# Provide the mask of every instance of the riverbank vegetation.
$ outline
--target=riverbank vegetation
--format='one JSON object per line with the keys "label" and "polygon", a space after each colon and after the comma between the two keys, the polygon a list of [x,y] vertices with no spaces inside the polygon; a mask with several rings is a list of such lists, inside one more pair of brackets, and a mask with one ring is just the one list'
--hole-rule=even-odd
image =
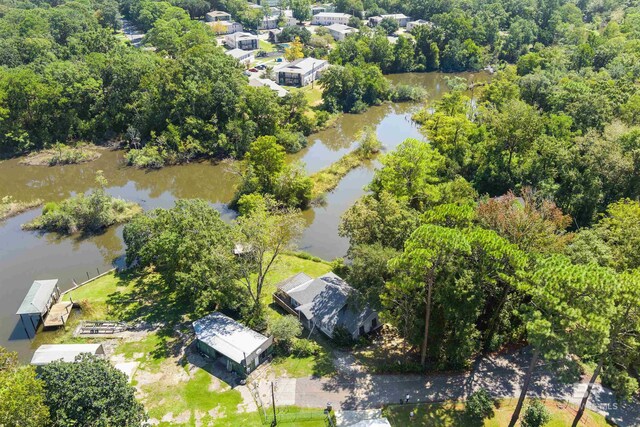
{"label": "riverbank vegetation", "polygon": [[126,222],[143,210],[139,205],[108,195],[105,190],[107,182],[99,170],[96,176],[97,188],[88,195],[81,194],[58,203],[52,202],[46,204],[43,209],[42,215],[23,225],[24,230],[39,230],[47,232],[57,232],[63,234],[74,234],[79,232],[85,234],[99,232],[112,225]]}
{"label": "riverbank vegetation", "polygon": [[236,207],[241,203],[243,198],[254,196],[271,198],[283,206],[292,208],[305,209],[311,202],[313,182],[306,173],[301,163],[287,163],[285,150],[277,141],[275,137],[266,136],[259,138],[251,143],[243,164],[238,165],[238,171],[241,176],[241,182],[237,190],[231,205]]}
{"label": "riverbank vegetation", "polygon": [[75,146],[69,146],[58,143],[52,148],[43,150],[36,152],[30,154],[20,161],[21,164],[33,166],[51,166],[83,163],[92,161],[100,157],[101,153],[94,146],[83,144],[79,144]]}
{"label": "riverbank vegetation", "polygon": [[375,131],[371,129],[364,129],[360,137],[360,141],[355,149],[341,158],[336,162],[325,168],[309,176],[313,182],[312,198],[315,199],[335,189],[343,177],[352,170],[375,158],[382,148],[382,144],[377,138]]}
{"label": "riverbank vegetation", "polygon": [[42,200],[38,199],[27,202],[21,202],[16,200],[10,196],[4,196],[0,201],[0,221],[20,214],[41,205],[43,203]]}

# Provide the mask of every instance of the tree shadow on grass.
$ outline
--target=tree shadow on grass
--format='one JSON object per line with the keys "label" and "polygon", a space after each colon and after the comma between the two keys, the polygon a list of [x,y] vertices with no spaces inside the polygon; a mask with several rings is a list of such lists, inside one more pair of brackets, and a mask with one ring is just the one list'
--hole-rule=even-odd
{"label": "tree shadow on grass", "polygon": [[128,292],[115,292],[108,296],[107,302],[109,314],[121,321],[128,322],[133,330],[145,331],[154,331],[159,338],[157,345],[151,355],[155,359],[164,359],[179,356],[183,351],[185,344],[184,336],[189,327],[189,323],[185,321],[185,315],[191,312],[191,306],[178,298],[175,292],[170,291],[165,287],[151,286],[146,276],[141,276],[131,272],[125,272],[117,274],[122,283],[127,285],[133,281],[135,286]]}

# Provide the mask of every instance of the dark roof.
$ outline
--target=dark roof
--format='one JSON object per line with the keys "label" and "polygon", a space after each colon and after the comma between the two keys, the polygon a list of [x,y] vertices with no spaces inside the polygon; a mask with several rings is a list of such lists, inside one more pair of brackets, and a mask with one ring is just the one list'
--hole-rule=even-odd
{"label": "dark roof", "polygon": [[375,311],[368,306],[360,307],[355,297],[356,291],[341,278],[333,273],[328,273],[315,279],[310,278],[303,272],[280,283],[277,287],[286,293],[300,305],[295,308],[303,314],[306,318],[319,324],[332,333],[335,327],[339,325],[345,327],[351,332],[355,332],[361,323]]}

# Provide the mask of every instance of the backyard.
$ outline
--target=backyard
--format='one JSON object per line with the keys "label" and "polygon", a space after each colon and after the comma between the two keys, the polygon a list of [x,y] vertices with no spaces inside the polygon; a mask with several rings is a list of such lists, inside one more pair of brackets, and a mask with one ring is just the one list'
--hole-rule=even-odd
{"label": "backyard", "polygon": [[[264,413],[260,412],[247,387],[232,387],[238,379],[213,360],[203,358],[193,347],[190,324],[197,316],[190,312],[190,308],[170,295],[149,293],[143,279],[124,273],[117,274],[112,272],[66,294],[64,299],[71,299],[83,308],[71,316],[66,328],[58,331],[39,334],[36,344],[100,342],[107,348],[112,363],[130,366],[131,380],[151,419],[159,425],[200,426],[214,425],[235,426],[260,426],[267,421]],[[301,271],[315,277],[330,271],[329,263],[304,255],[287,254],[281,256],[271,272],[263,296],[267,317],[271,318],[282,315],[271,303],[271,296],[277,282]],[[320,355],[299,358],[294,355],[276,357],[271,364],[263,369],[261,375],[292,377],[332,374],[331,346],[321,341]],[[120,338],[102,338],[98,339],[73,337],[73,332],[81,321],[102,320],[125,321],[133,327]],[[289,422],[306,427],[324,426],[326,421],[321,409],[287,406],[277,408],[281,423]]]}

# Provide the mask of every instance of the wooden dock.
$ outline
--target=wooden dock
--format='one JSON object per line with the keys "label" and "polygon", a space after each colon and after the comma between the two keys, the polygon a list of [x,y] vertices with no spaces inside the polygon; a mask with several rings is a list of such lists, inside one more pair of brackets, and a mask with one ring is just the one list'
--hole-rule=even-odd
{"label": "wooden dock", "polygon": [[73,307],[73,303],[69,301],[61,301],[63,302],[58,302],[52,306],[44,319],[43,323],[45,328],[51,328],[60,327],[65,325],[71,313]]}

